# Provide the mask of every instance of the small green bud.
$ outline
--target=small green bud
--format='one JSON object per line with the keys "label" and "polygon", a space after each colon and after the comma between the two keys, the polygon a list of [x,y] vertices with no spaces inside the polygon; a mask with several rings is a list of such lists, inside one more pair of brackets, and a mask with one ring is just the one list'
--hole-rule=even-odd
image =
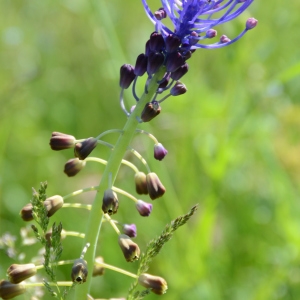
{"label": "small green bud", "polygon": [[104,192],[102,208],[103,212],[108,214],[111,215],[116,213],[118,209],[119,203],[117,196],[117,195],[112,189],[108,189]]}
{"label": "small green bud", "polygon": [[7,270],[7,275],[8,277],[10,282],[16,284],[21,282],[33,276],[37,273],[36,267],[34,264],[30,263],[31,264],[12,264]]}
{"label": "small green bud", "polygon": [[134,181],[135,179],[136,192],[141,195],[142,194],[148,194],[148,190],[147,186],[146,175],[144,172],[138,172],[135,174]]}
{"label": "small green bud", "polygon": [[5,280],[1,280],[0,283],[0,297],[3,299],[11,299],[26,292],[26,288],[24,284],[14,284],[10,282]]}
{"label": "small green bud", "polygon": [[79,160],[79,158],[76,158],[68,160],[66,164],[65,163],[64,172],[65,174],[70,177],[74,176],[80,171],[83,169],[86,163],[85,161]]}
{"label": "small green bud", "polygon": [[150,198],[153,200],[154,200],[160,197],[164,194],[166,190],[162,183],[160,181],[156,173],[152,172],[146,175],[147,186]]}
{"label": "small green bud", "polygon": [[84,140],[84,141],[77,143],[76,144],[74,150],[74,155],[80,159],[80,160],[84,160],[93,150],[97,145],[97,139],[91,137],[89,138]]}
{"label": "small green bud", "polygon": [[121,249],[127,262],[132,262],[135,260],[139,259],[140,254],[140,250],[138,245],[131,240],[130,237],[124,234],[120,234],[118,238],[118,242]]}
{"label": "small green bud", "polygon": [[80,284],[86,282],[86,277],[87,279],[88,273],[87,263],[84,259],[80,258],[75,260],[72,268],[71,275],[72,281]]}
{"label": "small green bud", "polygon": [[168,286],[167,287],[167,282],[162,277],[150,275],[151,274],[149,274],[144,273],[139,276],[138,281],[141,285],[147,288],[151,289],[152,292],[159,295],[166,293]]}

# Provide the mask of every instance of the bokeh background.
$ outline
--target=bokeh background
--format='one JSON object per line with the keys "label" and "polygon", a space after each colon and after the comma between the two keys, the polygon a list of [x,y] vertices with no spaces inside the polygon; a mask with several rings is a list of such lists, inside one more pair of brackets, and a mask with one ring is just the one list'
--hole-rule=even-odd
{"label": "bokeh background", "polygon": [[[163,105],[161,114],[150,123],[139,127],[154,134],[169,152],[162,162],[153,160],[153,143],[146,136],[138,135],[132,145],[140,151],[167,188],[167,194],[154,202],[154,210],[149,218],[141,218],[136,211],[133,202],[121,196],[121,206],[116,217],[120,222],[138,224],[137,242],[143,250],[149,240],[159,235],[166,223],[189,210],[194,204],[199,203],[199,210],[187,225],[179,229],[152,264],[149,272],[166,278],[169,286],[168,293],[160,298],[167,300],[219,300],[300,299],[300,205],[299,200],[300,168],[300,89],[299,78],[300,68],[299,1],[257,1],[239,18],[217,29],[220,35],[235,36],[243,29],[246,19],[253,16],[259,20],[258,26],[237,43],[220,50],[198,50],[189,62],[191,71],[182,79],[189,89],[184,96],[169,98]],[[154,27],[145,15],[141,1],[99,0],[13,0],[0,0],[0,237],[0,278],[5,278],[6,269],[14,262],[26,263],[41,256],[39,244],[25,245],[19,229],[29,226],[20,219],[19,210],[30,201],[32,187],[38,188],[41,181],[48,181],[48,195],[65,195],[75,190],[97,184],[104,167],[90,162],[75,178],[67,178],[63,172],[64,163],[72,156],[72,151],[56,152],[50,150],[49,141],[52,131],[61,131],[81,138],[93,136],[112,128],[122,128],[126,119],[118,104],[119,90],[119,67],[125,63],[134,64],[136,56],[144,51],[144,45]],[[132,280],[107,269],[104,276],[93,279],[92,296],[99,298],[125,297]],[[137,269],[137,263],[127,264],[117,244],[117,237],[111,227],[103,225],[98,252],[106,262],[133,272]],[[55,222],[62,221],[64,229],[84,232],[88,215],[86,211],[65,208],[52,217]],[[63,242],[63,259],[74,259],[81,253],[82,240],[68,236]],[[116,185],[134,194],[133,171],[122,166]],[[92,203],[94,194],[89,193],[69,200],[75,202]],[[58,279],[65,280],[70,274],[70,265],[59,268]],[[106,159],[110,151],[99,146],[92,154]],[[34,290],[16,299],[34,299]],[[128,105],[132,105],[132,97],[129,91],[124,95]],[[151,8],[161,7],[159,1],[149,0]],[[105,141],[115,142],[117,135],[111,134]],[[127,156],[142,169],[142,165],[135,158]],[[158,299],[153,294],[146,299]],[[46,276],[42,271],[38,280]],[[46,294],[40,299],[51,299]],[[142,90],[142,80],[138,88]]]}

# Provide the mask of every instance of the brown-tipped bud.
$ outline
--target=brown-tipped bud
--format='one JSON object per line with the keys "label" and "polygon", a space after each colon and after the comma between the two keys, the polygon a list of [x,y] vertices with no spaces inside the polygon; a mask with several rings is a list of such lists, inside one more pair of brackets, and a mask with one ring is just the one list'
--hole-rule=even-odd
{"label": "brown-tipped bud", "polygon": [[49,143],[52,150],[62,150],[70,148],[73,148],[75,144],[75,138],[74,136],[58,132],[53,132]]}
{"label": "brown-tipped bud", "polygon": [[[52,228],[51,230],[50,228],[50,230],[46,232],[45,237],[47,241],[49,246],[51,246]],[[63,228],[61,231],[61,240],[65,239],[67,235],[66,236],[66,232]]]}
{"label": "brown-tipped bud", "polygon": [[82,142],[76,143],[74,150],[74,155],[80,159],[80,160],[84,160],[93,150],[97,145],[97,139],[91,137],[87,139],[86,139]]}
{"label": "brown-tipped bud", "polygon": [[118,238],[118,242],[122,251],[127,262],[132,262],[135,260],[139,259],[140,254],[140,250],[138,245],[131,240],[130,237],[124,234],[120,234]]}
{"label": "brown-tipped bud", "polygon": [[[46,199],[44,202],[44,206],[46,207],[47,211],[47,216],[50,217],[63,206],[64,202],[63,199],[64,198],[59,195],[55,195]],[[33,208],[31,203],[28,203],[28,204],[24,206],[20,212],[21,217],[23,220],[28,222],[29,221],[33,220],[33,217],[32,212]]]}
{"label": "brown-tipped bud", "polygon": [[146,174],[142,172],[138,172],[135,174],[134,181],[135,179],[136,192],[141,195],[142,194],[148,194],[148,191],[146,179]]}
{"label": "brown-tipped bud", "polygon": [[26,288],[24,284],[14,284],[10,282],[5,280],[1,280],[0,283],[0,297],[3,299],[11,299],[26,292]]}
{"label": "brown-tipped bud", "polygon": [[147,184],[149,195],[152,200],[156,199],[160,197],[164,194],[166,190],[162,183],[160,181],[156,173],[152,172],[146,175]]}
{"label": "brown-tipped bud", "polygon": [[148,122],[152,120],[155,117],[161,112],[161,108],[158,102],[157,101],[153,101],[146,104],[142,112],[141,117],[142,121],[144,122]]}
{"label": "brown-tipped bud", "polygon": [[47,198],[44,202],[44,204],[47,210],[48,211],[47,216],[50,217],[62,207],[64,203],[63,197],[62,197],[59,195],[54,195],[54,196]]}
{"label": "brown-tipped bud", "polygon": [[23,220],[27,222],[31,221],[33,220],[32,211],[32,205],[33,204],[29,203],[23,207],[20,212],[20,215]]}
{"label": "brown-tipped bud", "polygon": [[118,209],[119,203],[117,196],[117,195],[112,189],[108,189],[104,192],[102,208],[103,212],[108,214],[111,215],[116,213]]}
{"label": "brown-tipped bud", "polygon": [[7,270],[7,275],[10,282],[16,284],[21,282],[33,276],[37,273],[36,267],[35,265],[30,263],[31,264],[12,264]]}
{"label": "brown-tipped bud", "polygon": [[83,169],[86,163],[85,161],[79,160],[79,158],[76,158],[68,160],[66,164],[65,163],[64,172],[65,174],[70,177],[75,176],[79,171]]}
{"label": "brown-tipped bud", "polygon": [[80,258],[75,260],[72,268],[71,275],[72,281],[80,284],[86,282],[86,277],[87,279],[88,273],[87,263],[84,259]]}
{"label": "brown-tipped bud", "polygon": [[105,268],[103,266],[104,261],[103,257],[96,257],[94,267],[92,276],[94,277],[97,276],[102,276],[104,274]]}
{"label": "brown-tipped bud", "polygon": [[151,274],[149,274],[144,273],[140,275],[138,279],[139,284],[140,284],[145,287],[151,289],[152,292],[159,295],[165,294],[168,288],[167,283],[162,277],[150,275]]}

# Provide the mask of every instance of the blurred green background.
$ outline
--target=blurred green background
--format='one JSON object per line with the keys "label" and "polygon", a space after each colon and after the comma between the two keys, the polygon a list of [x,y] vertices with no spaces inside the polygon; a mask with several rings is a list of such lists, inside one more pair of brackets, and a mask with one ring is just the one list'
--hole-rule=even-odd
{"label": "blurred green background", "polygon": [[[188,224],[180,229],[153,262],[149,272],[166,278],[169,288],[168,293],[160,298],[167,300],[221,300],[300,299],[300,207],[299,203],[300,165],[300,68],[299,1],[256,1],[242,16],[218,29],[219,35],[235,36],[243,29],[246,19],[253,16],[259,20],[258,26],[237,43],[220,50],[198,50],[189,62],[191,71],[182,79],[189,89],[186,95],[163,102],[161,115],[150,123],[139,126],[154,134],[170,153],[161,163],[153,159],[153,143],[145,136],[137,135],[132,145],[141,152],[167,188],[167,194],[153,203],[154,209],[149,218],[141,218],[130,200],[120,196],[121,205],[116,218],[121,222],[138,224],[137,242],[143,251],[148,241],[157,236],[168,222],[189,210],[194,204],[199,203],[199,210]],[[125,63],[134,64],[136,56],[144,51],[144,45],[153,29],[152,24],[145,15],[140,1],[96,0],[30,0],[0,0],[0,237],[8,233],[16,237],[10,256],[5,255],[8,249],[0,245],[0,278],[5,278],[6,270],[14,261],[26,263],[39,256],[39,245],[26,246],[22,242],[19,229],[26,226],[19,216],[20,209],[31,199],[31,187],[38,188],[41,181],[48,181],[48,195],[65,195],[75,190],[97,184],[104,167],[90,162],[75,178],[67,178],[62,171],[66,160],[72,157],[72,151],[54,152],[49,148],[49,139],[52,131],[61,131],[81,138],[93,136],[112,128],[122,128],[126,119],[119,106],[119,67]],[[96,298],[125,297],[132,280],[123,275],[107,270],[104,276],[95,278],[91,294]],[[117,244],[117,237],[110,226],[103,226],[98,253],[108,263],[135,272],[138,263],[127,264]],[[84,232],[88,212],[65,208],[56,214],[52,220],[62,221],[64,229]],[[63,242],[63,259],[74,259],[80,255],[82,241],[68,236]],[[134,194],[133,171],[122,166],[116,185]],[[93,202],[93,192],[70,199],[70,202]],[[70,272],[70,265],[59,269],[58,280],[65,280]],[[106,159],[110,151],[99,146],[92,154]],[[33,289],[17,299],[35,299]],[[133,101],[128,90],[124,97],[128,105]],[[160,7],[159,1],[148,1],[152,8]],[[115,142],[117,135],[111,134],[105,141]],[[135,158],[128,156],[139,168],[144,168]],[[158,299],[153,294],[146,299]],[[38,281],[45,275],[42,271]],[[141,79],[139,89],[144,85]]]}

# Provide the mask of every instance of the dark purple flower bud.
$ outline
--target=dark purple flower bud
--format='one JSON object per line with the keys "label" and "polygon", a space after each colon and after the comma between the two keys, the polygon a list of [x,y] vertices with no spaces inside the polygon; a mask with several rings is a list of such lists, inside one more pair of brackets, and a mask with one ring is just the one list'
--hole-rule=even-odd
{"label": "dark purple flower bud", "polygon": [[136,192],[141,195],[142,194],[148,194],[147,184],[146,179],[146,174],[143,172],[137,172],[135,175],[134,179],[135,181]]}
{"label": "dark purple flower bud", "polygon": [[161,20],[165,18],[166,18],[167,14],[165,10],[162,8],[160,8],[160,9],[155,12],[154,11],[154,16],[155,16],[157,20]]}
{"label": "dark purple flower bud", "polygon": [[153,74],[163,65],[164,61],[164,55],[158,52],[152,52],[149,54],[147,66],[147,71],[149,75],[151,75]]}
{"label": "dark purple flower bud", "polygon": [[92,275],[93,277],[98,276],[102,276],[104,274],[105,268],[103,266],[104,261],[103,257],[100,256],[95,258],[95,262],[93,270],[93,274]]}
{"label": "dark purple flower bud", "polygon": [[220,42],[223,43],[227,43],[231,41],[226,35],[222,35],[220,39]]}
{"label": "dark purple flower bud", "polygon": [[31,264],[12,264],[7,270],[7,275],[10,282],[16,284],[21,282],[35,275],[37,272],[36,266],[34,264],[30,263]]}
{"label": "dark purple flower bud", "polygon": [[164,49],[165,45],[165,43],[163,37],[160,33],[154,32],[153,32],[150,37],[149,47],[152,52],[160,52]]}
{"label": "dark purple flower bud", "polygon": [[138,279],[139,284],[149,289],[151,289],[152,292],[159,295],[165,294],[168,288],[167,283],[162,277],[150,275],[151,274],[149,274],[144,273],[140,275]]}
{"label": "dark purple flower bud", "polygon": [[161,161],[167,154],[169,152],[163,147],[164,146],[160,143],[154,145],[154,158]]}
{"label": "dark purple flower bud", "polygon": [[166,190],[162,183],[160,181],[156,173],[152,172],[146,175],[147,184],[148,188],[149,195],[152,200],[154,200],[160,197],[164,194]]}
{"label": "dark purple flower bud", "polygon": [[217,31],[213,29],[210,29],[206,31],[206,37],[209,38],[213,38],[217,35]]}
{"label": "dark purple flower bud", "polygon": [[181,44],[181,40],[175,35],[169,34],[166,38],[165,40],[166,50],[169,54],[170,53],[177,51],[179,47]]}
{"label": "dark purple flower bud", "polygon": [[163,79],[163,81],[159,84],[158,89],[165,89],[167,86],[170,80],[171,75],[169,74],[171,73],[167,73]]}
{"label": "dark purple flower bud", "polygon": [[26,292],[26,288],[25,284],[14,284],[10,282],[5,280],[1,280],[0,283],[0,297],[3,299],[11,299]]}
{"label": "dark purple flower bud", "polygon": [[138,211],[141,216],[147,217],[149,216],[151,212],[153,207],[151,203],[148,203],[141,200],[138,200],[136,203],[136,207]]}
{"label": "dark purple flower bud", "polygon": [[157,101],[153,101],[146,104],[144,109],[141,114],[141,120],[144,122],[148,122],[152,120],[155,117],[161,112],[161,108],[158,102]]}
{"label": "dark purple flower bud", "polygon": [[137,229],[135,224],[124,224],[122,229],[124,234],[130,237],[131,238],[133,238],[137,236]]}
{"label": "dark purple flower bud", "polygon": [[71,275],[72,281],[80,284],[86,282],[86,281],[88,274],[88,270],[87,263],[84,259],[80,258],[75,260],[73,265],[72,268]]}
{"label": "dark purple flower bud", "polygon": [[118,242],[121,249],[127,262],[132,262],[135,260],[139,259],[140,254],[140,250],[138,245],[131,240],[130,237],[124,234],[120,234],[118,238]]}
{"label": "dark purple flower bud", "polygon": [[75,157],[77,157],[81,160],[84,160],[93,150],[97,145],[97,139],[90,137],[81,142],[75,144],[74,153]]}
{"label": "dark purple flower bud", "polygon": [[149,56],[151,52],[150,47],[150,39],[146,42],[145,47],[145,55],[148,57]]}
{"label": "dark purple flower bud", "polygon": [[70,148],[73,148],[75,144],[75,138],[74,136],[58,132],[53,132],[49,143],[52,150],[62,150]]}
{"label": "dark purple flower bud", "polygon": [[185,63],[184,60],[184,59],[180,53],[178,52],[173,52],[175,53],[168,54],[166,64],[166,68],[167,72],[173,72],[175,71],[181,66]]}
{"label": "dark purple flower bud", "polygon": [[129,64],[124,64],[120,69],[120,81],[119,83],[121,88],[126,89],[128,88],[135,78],[134,69],[134,67]]}
{"label": "dark purple flower bud", "polygon": [[186,63],[185,63],[174,72],[171,73],[171,77],[172,79],[177,81],[178,80],[182,77],[188,72],[189,68],[188,64]]}
{"label": "dark purple flower bud", "polygon": [[172,88],[170,91],[170,93],[172,96],[176,96],[181,95],[187,92],[187,90],[186,86],[182,83],[178,81]]}
{"label": "dark purple flower bud", "polygon": [[103,212],[108,214],[111,215],[116,213],[118,209],[119,205],[119,201],[118,200],[117,195],[112,189],[108,189],[104,192],[102,208]]}
{"label": "dark purple flower bud", "polygon": [[71,177],[76,175],[79,171],[83,169],[86,163],[85,161],[79,160],[79,158],[76,158],[68,160],[64,167],[64,172],[67,176]]}
{"label": "dark purple flower bud", "polygon": [[148,57],[144,54],[140,54],[137,58],[134,70],[134,72],[136,76],[140,76],[144,75],[144,74],[147,70]]}
{"label": "dark purple flower bud", "polygon": [[258,22],[255,18],[249,18],[246,23],[246,29],[249,30],[254,28],[254,26],[255,28]]}

